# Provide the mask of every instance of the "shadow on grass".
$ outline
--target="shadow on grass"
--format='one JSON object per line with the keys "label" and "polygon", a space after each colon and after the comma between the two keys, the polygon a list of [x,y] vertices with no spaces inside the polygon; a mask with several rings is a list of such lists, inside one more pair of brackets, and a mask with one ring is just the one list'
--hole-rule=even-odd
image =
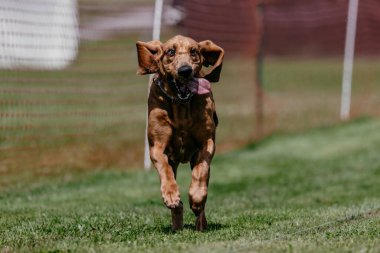
{"label": "shadow on grass", "polygon": [[[228,227],[228,225],[219,223],[217,223],[209,222],[207,228],[205,231],[202,232],[205,233],[214,232]],[[162,227],[162,232],[166,234],[172,234],[179,233],[174,231],[173,231],[170,225],[168,225]],[[195,226],[194,224],[184,224],[184,230],[191,230],[196,231]]]}

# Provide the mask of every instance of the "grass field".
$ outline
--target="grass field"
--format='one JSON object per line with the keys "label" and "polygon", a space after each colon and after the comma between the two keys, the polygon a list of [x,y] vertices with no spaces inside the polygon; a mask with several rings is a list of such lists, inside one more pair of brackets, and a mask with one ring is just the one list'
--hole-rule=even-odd
{"label": "grass field", "polygon": [[[255,139],[255,110],[254,83],[256,71],[253,59],[234,57],[227,51],[220,82],[212,85],[220,123],[217,132],[217,154],[213,163],[207,210],[210,229],[204,233],[194,232],[194,217],[188,207],[185,212],[185,229],[177,234],[170,231],[170,211],[163,206],[160,198],[158,177],[154,171],[142,172],[142,165],[148,77],[136,76],[137,60],[135,45],[136,40],[149,40],[150,30],[124,34],[114,31],[96,41],[81,40],[76,61],[64,70],[0,70],[0,253],[21,252],[313,252],[380,252],[380,120],[374,117],[380,116],[380,61],[374,57],[356,57],[353,78],[352,122],[342,123],[339,119],[342,61],[341,57],[280,57],[276,58],[264,57],[263,77],[264,103],[264,139]],[[120,17],[134,11],[131,7],[153,5],[153,0],[78,0],[81,28],[101,33],[107,30],[93,18],[102,17]],[[187,203],[187,192],[190,181],[190,170],[184,165],[178,173],[183,203]],[[163,40],[179,32],[174,28],[163,30]]]}
{"label": "grass field", "polygon": [[[104,170],[77,175],[68,170],[59,177],[26,184],[22,181],[0,192],[0,252],[380,252],[380,130],[380,120],[362,119],[351,123],[333,127],[315,129],[298,134],[275,135],[260,142],[216,157],[213,163],[207,208],[210,229],[204,233],[194,232],[194,218],[189,209],[185,208],[185,229],[177,234],[170,231],[170,216],[160,199],[158,178],[156,172]],[[183,201],[187,202],[186,193],[190,177],[190,170],[184,167],[179,169],[179,182]]]}

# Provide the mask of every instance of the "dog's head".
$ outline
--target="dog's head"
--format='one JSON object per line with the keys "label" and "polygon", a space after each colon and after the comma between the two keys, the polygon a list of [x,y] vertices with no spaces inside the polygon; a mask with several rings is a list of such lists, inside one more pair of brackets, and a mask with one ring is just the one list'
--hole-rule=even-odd
{"label": "dog's head", "polygon": [[218,82],[222,66],[224,54],[224,50],[209,40],[203,41],[199,43],[190,38],[178,35],[168,40],[168,41],[164,44],[159,41],[143,42],[138,41],[136,44],[137,48],[139,68],[137,72],[139,75],[158,73],[166,78],[170,78],[181,84],[185,84],[196,78],[204,78],[211,82]]}

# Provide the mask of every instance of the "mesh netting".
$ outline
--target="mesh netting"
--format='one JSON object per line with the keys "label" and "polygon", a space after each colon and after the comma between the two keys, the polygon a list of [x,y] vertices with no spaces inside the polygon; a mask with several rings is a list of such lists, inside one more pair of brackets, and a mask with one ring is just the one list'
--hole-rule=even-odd
{"label": "mesh netting", "polygon": [[[68,168],[86,169],[117,167],[124,168],[142,167],[148,77],[135,76],[137,64],[135,45],[136,40],[149,41],[151,37],[154,1],[148,0],[109,1],[81,0],[77,3],[73,0],[18,0],[0,0],[0,173],[16,172],[22,169],[33,169],[45,174]],[[220,83],[213,86],[220,124],[218,128],[217,141],[218,152],[223,152],[250,142],[255,134],[256,99],[255,95],[256,65],[258,54],[263,58],[261,71],[264,107],[263,134],[294,131],[339,123],[341,81],[347,6],[347,1],[248,1],[178,1],[166,2],[164,9],[163,41],[177,33],[187,34],[199,40],[210,39],[227,49]],[[380,43],[379,22],[380,17],[379,2],[375,0],[361,0],[359,7],[357,41],[354,71],[352,117],[380,115],[379,86],[380,80],[379,47]]]}

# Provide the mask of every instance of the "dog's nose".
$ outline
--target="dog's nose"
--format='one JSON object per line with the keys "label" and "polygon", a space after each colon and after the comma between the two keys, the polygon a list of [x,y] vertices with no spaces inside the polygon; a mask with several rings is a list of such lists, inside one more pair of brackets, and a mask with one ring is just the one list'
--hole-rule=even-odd
{"label": "dog's nose", "polygon": [[178,70],[177,72],[179,76],[185,77],[189,77],[191,75],[192,71],[192,67],[188,65],[183,65],[185,66],[181,66]]}

